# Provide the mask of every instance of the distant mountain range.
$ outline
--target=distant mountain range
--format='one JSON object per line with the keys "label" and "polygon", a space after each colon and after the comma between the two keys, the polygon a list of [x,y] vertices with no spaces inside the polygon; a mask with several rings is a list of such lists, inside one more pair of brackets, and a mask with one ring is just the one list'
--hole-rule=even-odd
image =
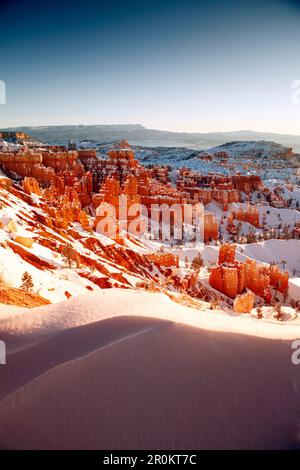
{"label": "distant mountain range", "polygon": [[50,126],[32,126],[4,129],[2,130],[17,130],[28,133],[32,138],[38,140],[52,144],[59,143],[65,143],[72,140],[77,141],[89,140],[99,143],[108,143],[117,140],[124,139],[133,145],[156,147],[162,146],[167,147],[183,147],[199,149],[203,149],[233,141],[252,141],[256,140],[273,141],[285,146],[292,147],[296,152],[300,152],[300,135],[281,134],[260,132],[247,130],[228,132],[193,133],[164,131],[153,129],[149,129],[139,124],[130,124],[128,125],[72,125]]}

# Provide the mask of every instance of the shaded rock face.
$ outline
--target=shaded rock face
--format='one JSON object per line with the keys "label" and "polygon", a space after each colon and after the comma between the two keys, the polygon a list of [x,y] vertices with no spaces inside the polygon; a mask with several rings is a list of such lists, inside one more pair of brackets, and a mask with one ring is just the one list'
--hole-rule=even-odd
{"label": "shaded rock face", "polygon": [[[271,287],[285,295],[288,290],[288,281],[289,277],[287,272],[281,272],[277,266],[263,266],[259,264],[254,260],[247,259],[244,264],[235,260],[235,245],[229,244],[225,244],[220,247],[218,263],[218,266],[212,268],[209,277],[209,282],[212,287],[229,297],[235,299],[240,294],[244,293],[245,289],[248,289],[258,296],[262,298],[266,303],[270,303],[272,299],[271,291]],[[248,301],[250,302],[249,298],[242,298],[241,302]]]}

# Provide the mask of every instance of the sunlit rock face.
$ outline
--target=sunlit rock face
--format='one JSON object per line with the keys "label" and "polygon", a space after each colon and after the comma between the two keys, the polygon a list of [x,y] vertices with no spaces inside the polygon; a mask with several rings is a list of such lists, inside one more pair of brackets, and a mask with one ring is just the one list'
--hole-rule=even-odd
{"label": "sunlit rock face", "polygon": [[0,139],[8,140],[12,140],[11,139],[24,141],[29,140],[29,137],[26,133],[22,132],[14,132],[9,131],[5,132],[0,132]]}
{"label": "sunlit rock face", "polygon": [[0,164],[8,173],[24,179],[23,186],[26,192],[30,193],[34,191],[38,195],[37,189],[33,190],[34,180],[36,180],[41,186],[46,187],[54,186],[56,195],[63,195],[66,187],[72,187],[78,194],[81,203],[83,207],[87,206],[91,201],[91,195],[93,183],[92,180],[92,173],[89,171],[85,171],[84,167],[78,159],[78,153],[75,151],[63,151],[59,148],[47,146],[47,149],[29,150],[25,152],[14,153],[0,153]]}
{"label": "sunlit rock face", "polygon": [[171,267],[173,266],[178,268],[179,266],[179,257],[171,253],[155,253],[147,255],[146,256],[149,260],[154,262],[155,264],[160,265],[166,267]]}
{"label": "sunlit rock face", "polygon": [[234,311],[238,313],[250,313],[253,307],[254,307],[255,297],[254,293],[250,291],[249,291],[245,293],[236,297],[234,303]]}
{"label": "sunlit rock face", "polygon": [[41,195],[41,189],[38,180],[35,178],[29,177],[25,177],[22,182],[22,186],[24,190],[27,194],[31,194],[33,193],[37,195]]}
{"label": "sunlit rock face", "polygon": [[230,176],[208,175],[203,175],[188,168],[180,168],[177,183],[178,190],[184,192],[187,198],[195,199],[204,204],[208,204],[214,200],[227,212],[229,204],[240,201],[240,193],[243,192],[249,195],[256,190],[260,190],[263,188],[263,184],[259,176],[253,175],[236,175]]}
{"label": "sunlit rock face", "polygon": [[28,176],[32,176],[32,172],[34,167],[40,167],[42,163],[42,155],[38,153],[31,153],[20,153],[16,154],[10,153],[0,153],[0,163],[6,171],[17,174],[18,176],[23,177]]}
{"label": "sunlit rock face", "polygon": [[206,213],[204,215],[204,242],[208,242],[212,240],[217,240],[219,235],[219,223],[217,219],[214,214]]}
{"label": "sunlit rock face", "polygon": [[211,268],[209,282],[212,287],[234,300],[238,295],[244,293],[246,288],[258,296],[262,298],[266,303],[270,303],[272,299],[271,291],[271,287],[285,295],[288,290],[288,281],[289,277],[287,272],[281,272],[277,266],[264,266],[258,263],[254,260],[247,259],[245,263],[239,262],[235,260],[235,245],[225,244],[220,246],[218,265]]}
{"label": "sunlit rock face", "polygon": [[218,262],[219,262],[219,264],[229,263],[233,263],[235,262],[235,258],[236,246],[233,244],[225,244],[220,246]]}
{"label": "sunlit rock face", "polygon": [[[66,202],[61,206],[60,200],[69,192],[68,187],[72,189],[77,195],[81,208],[91,207],[94,212],[99,205],[105,202],[114,206],[118,220],[120,216],[120,197],[126,197],[126,209],[121,215],[121,219],[125,218],[130,223],[136,216],[136,212],[130,209],[136,205],[141,204],[146,207],[148,217],[152,218],[152,205],[164,205],[171,208],[179,205],[182,215],[186,203],[194,205],[200,202],[209,203],[213,198],[224,206],[239,199],[231,181],[224,180],[216,181],[214,190],[209,190],[195,187],[195,193],[189,192],[184,186],[181,190],[170,182],[168,166],[155,166],[151,168],[144,168],[134,157],[134,152],[126,141],[121,141],[110,150],[106,159],[97,157],[96,151],[87,149],[73,150],[68,150],[60,146],[46,146],[35,150],[25,148],[15,154],[4,152],[0,154],[0,163],[7,172],[23,179],[22,185],[26,193],[41,195],[47,200],[51,201],[50,209],[56,205],[56,210],[62,213],[54,215],[52,223],[63,228],[67,226],[72,221],[78,221],[78,211],[71,216],[68,208],[66,212]],[[219,224],[214,214],[205,214],[204,221],[204,242],[218,239]],[[172,212],[170,220],[174,225],[174,216]],[[92,226],[98,226],[99,217]]]}

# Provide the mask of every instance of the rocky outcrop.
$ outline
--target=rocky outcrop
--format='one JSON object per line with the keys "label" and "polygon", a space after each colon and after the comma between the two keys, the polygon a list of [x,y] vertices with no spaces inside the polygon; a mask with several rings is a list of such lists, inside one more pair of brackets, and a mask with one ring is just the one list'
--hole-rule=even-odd
{"label": "rocky outcrop", "polygon": [[249,206],[245,209],[246,210],[240,209],[236,211],[232,211],[232,219],[235,219],[239,221],[246,222],[252,225],[257,228],[261,227],[260,226],[260,218],[258,209],[254,206]]}
{"label": "rocky outcrop", "polygon": [[30,177],[25,177],[22,182],[22,186],[25,192],[29,194],[33,194],[32,193],[36,194],[40,196],[41,194],[41,189],[38,181],[37,180],[37,179]]}
{"label": "rocky outcrop", "polygon": [[212,240],[217,240],[219,236],[219,223],[217,219],[214,214],[209,213],[205,213],[204,216],[204,240],[205,242],[209,242]]}
{"label": "rocky outcrop", "polygon": [[236,245],[232,244],[222,244],[220,247],[219,252],[218,263],[220,264],[229,263],[234,263],[235,261],[235,259]]}
{"label": "rocky outcrop", "polygon": [[14,242],[8,241],[7,243],[9,247],[10,248],[16,253],[24,260],[30,264],[34,266],[39,270],[52,269],[54,268],[54,266],[45,261],[40,258]]}
{"label": "rocky outcrop", "polygon": [[243,293],[247,289],[263,299],[266,303],[270,303],[272,299],[271,291],[271,287],[285,295],[288,290],[288,273],[282,273],[277,266],[264,266],[259,264],[254,260],[248,258],[244,264],[235,260],[235,245],[225,244],[220,247],[219,255],[218,266],[211,268],[209,282],[212,287],[234,300],[238,295]]}
{"label": "rocky outcrop", "polygon": [[241,313],[250,313],[254,306],[255,298],[255,296],[253,292],[249,291],[245,293],[236,297],[234,301],[234,312]]}
{"label": "rocky outcrop", "polygon": [[5,285],[0,282],[0,304],[15,305],[15,306],[31,308],[40,306],[50,304],[50,302],[37,294],[20,289]]}
{"label": "rocky outcrop", "polygon": [[253,175],[236,175],[230,176],[208,175],[203,175],[188,168],[180,168],[177,183],[177,188],[184,193],[187,199],[194,199],[205,204],[215,201],[227,212],[230,203],[239,202],[241,192],[249,194],[254,191],[262,189],[263,185],[259,176]]}
{"label": "rocky outcrop", "polygon": [[152,253],[154,254],[150,254],[146,255],[147,259],[148,259],[153,262],[157,265],[167,267],[179,267],[179,257],[174,255],[171,253]]}

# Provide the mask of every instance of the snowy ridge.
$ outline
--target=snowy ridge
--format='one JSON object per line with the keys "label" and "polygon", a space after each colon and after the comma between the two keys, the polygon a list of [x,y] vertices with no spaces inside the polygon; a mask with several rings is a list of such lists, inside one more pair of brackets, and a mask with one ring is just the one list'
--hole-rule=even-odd
{"label": "snowy ridge", "polygon": [[[291,360],[291,339],[299,337],[300,326],[271,325],[248,320],[246,330],[242,324],[245,320],[238,317],[229,318],[217,312],[201,312],[176,304],[161,294],[153,294],[115,289],[110,289],[88,296],[78,297],[63,303],[32,310],[29,314],[21,311],[0,321],[0,332],[7,335],[9,369],[1,368],[0,403],[0,448],[78,449],[143,448],[212,448],[262,448],[266,449],[287,448],[299,445],[296,416],[299,402],[300,383]],[[230,432],[225,432],[232,415],[236,415],[235,426]],[[213,433],[209,432],[211,420],[214,424]],[[247,335],[237,335],[243,328]],[[122,315],[119,307],[122,303]]]}

